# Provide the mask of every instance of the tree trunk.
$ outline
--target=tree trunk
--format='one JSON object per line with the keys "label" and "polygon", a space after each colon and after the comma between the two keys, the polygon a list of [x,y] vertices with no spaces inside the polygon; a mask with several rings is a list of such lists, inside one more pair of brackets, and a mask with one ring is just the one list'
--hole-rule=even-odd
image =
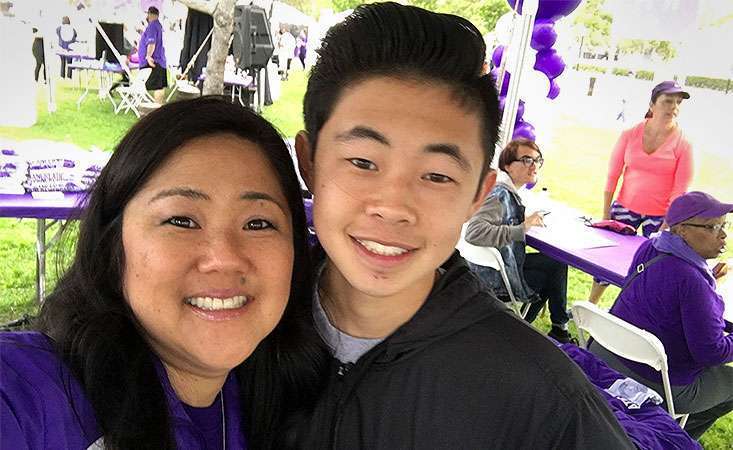
{"label": "tree trunk", "polygon": [[206,77],[203,88],[203,95],[223,95],[225,64],[233,28],[233,19],[236,0],[220,0],[216,1],[194,0],[177,0],[181,3],[192,9],[213,15],[213,30],[211,47],[208,56],[206,68]]}
{"label": "tree trunk", "polygon": [[206,78],[204,82],[203,91],[204,95],[216,94],[221,95],[224,90],[224,78],[225,64],[233,29],[234,8],[237,0],[219,0],[218,5],[213,14],[214,22],[214,29],[212,37],[212,44],[208,56],[206,72]]}

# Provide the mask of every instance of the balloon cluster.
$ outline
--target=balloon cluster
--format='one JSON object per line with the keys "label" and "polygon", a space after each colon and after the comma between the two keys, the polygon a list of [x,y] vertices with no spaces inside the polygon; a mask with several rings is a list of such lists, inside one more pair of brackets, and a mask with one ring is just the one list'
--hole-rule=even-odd
{"label": "balloon cluster", "polygon": [[[531,37],[530,47],[536,51],[535,60],[533,68],[544,75],[549,83],[543,85],[542,92],[550,99],[555,99],[560,93],[560,87],[556,80],[563,72],[565,68],[565,64],[562,58],[553,47],[557,39],[557,33],[554,28],[556,21],[569,14],[576,9],[582,0],[539,0],[539,5],[534,26]],[[520,100],[517,112],[513,138],[524,138],[534,141],[536,137],[534,125],[523,120],[525,105],[524,101]],[[491,71],[494,79],[498,79],[499,69],[505,50],[504,45],[499,45],[494,50],[492,56],[492,62],[495,68]],[[500,108],[503,110],[506,99],[506,95],[511,75],[505,70],[500,95]],[[507,0],[509,6],[516,10],[518,2],[520,9],[524,0]]]}

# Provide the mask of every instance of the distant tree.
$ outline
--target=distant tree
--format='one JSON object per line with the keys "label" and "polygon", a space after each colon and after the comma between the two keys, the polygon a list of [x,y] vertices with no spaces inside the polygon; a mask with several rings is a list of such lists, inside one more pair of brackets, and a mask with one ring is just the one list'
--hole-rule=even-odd
{"label": "distant tree", "polygon": [[224,85],[224,72],[226,59],[228,51],[230,38],[232,34],[233,28],[234,11],[236,0],[219,0],[210,2],[205,0],[178,0],[183,4],[192,9],[212,15],[214,20],[211,47],[208,54],[206,72],[207,76],[204,82],[203,91],[203,95],[215,94],[219,95],[223,93]]}
{"label": "distant tree", "polygon": [[279,0],[296,8],[302,12],[315,19],[317,19],[320,13],[320,10],[326,8],[333,8],[333,4],[332,0]]}
{"label": "distant tree", "polygon": [[669,41],[647,40],[635,39],[621,40],[618,45],[620,52],[630,54],[637,53],[649,56],[656,55],[666,61],[676,57],[676,50]]}
{"label": "distant tree", "polygon": [[494,30],[497,22],[501,16],[510,11],[510,7],[505,0],[487,0],[483,1],[479,11],[484,26],[488,31]]}
{"label": "distant tree", "polygon": [[331,0],[332,2],[334,12],[339,12],[344,11],[349,9],[353,9],[357,6],[364,3],[370,3],[372,2],[361,0]]}
{"label": "distant tree", "polygon": [[[493,28],[488,28],[484,16],[487,5],[485,1],[469,0],[408,0],[409,4],[433,11],[437,12],[453,14],[463,17],[471,21],[483,34]],[[492,4],[506,3],[505,0],[488,0],[489,11]]]}
{"label": "distant tree", "polygon": [[605,0],[585,0],[579,9],[573,23],[585,26],[586,32],[585,38],[588,45],[599,47],[608,47],[610,44],[610,31],[613,18],[612,15],[601,10]]}

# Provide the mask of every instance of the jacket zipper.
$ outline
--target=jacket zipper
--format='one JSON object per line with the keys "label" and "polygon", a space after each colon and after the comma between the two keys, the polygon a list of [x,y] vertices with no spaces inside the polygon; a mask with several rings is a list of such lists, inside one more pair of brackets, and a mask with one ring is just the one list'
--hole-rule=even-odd
{"label": "jacket zipper", "polygon": [[343,392],[346,374],[347,375],[355,365],[354,363],[340,363],[337,369],[336,375],[341,385],[339,389],[339,394],[334,411],[335,416],[333,423],[333,427],[331,435],[331,449],[337,450],[337,444],[340,425],[342,417],[342,411],[344,404],[344,399]]}

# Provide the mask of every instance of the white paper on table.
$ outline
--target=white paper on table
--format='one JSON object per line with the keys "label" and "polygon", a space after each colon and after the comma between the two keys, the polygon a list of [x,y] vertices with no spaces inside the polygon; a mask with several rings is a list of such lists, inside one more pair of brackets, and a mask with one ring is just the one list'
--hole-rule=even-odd
{"label": "white paper on table", "polygon": [[619,246],[616,242],[599,235],[580,221],[576,219],[570,220],[566,217],[551,217],[552,214],[545,217],[544,221],[546,225],[545,227],[533,227],[531,231],[532,235],[543,241],[555,246],[563,248],[576,249],[587,249]]}

